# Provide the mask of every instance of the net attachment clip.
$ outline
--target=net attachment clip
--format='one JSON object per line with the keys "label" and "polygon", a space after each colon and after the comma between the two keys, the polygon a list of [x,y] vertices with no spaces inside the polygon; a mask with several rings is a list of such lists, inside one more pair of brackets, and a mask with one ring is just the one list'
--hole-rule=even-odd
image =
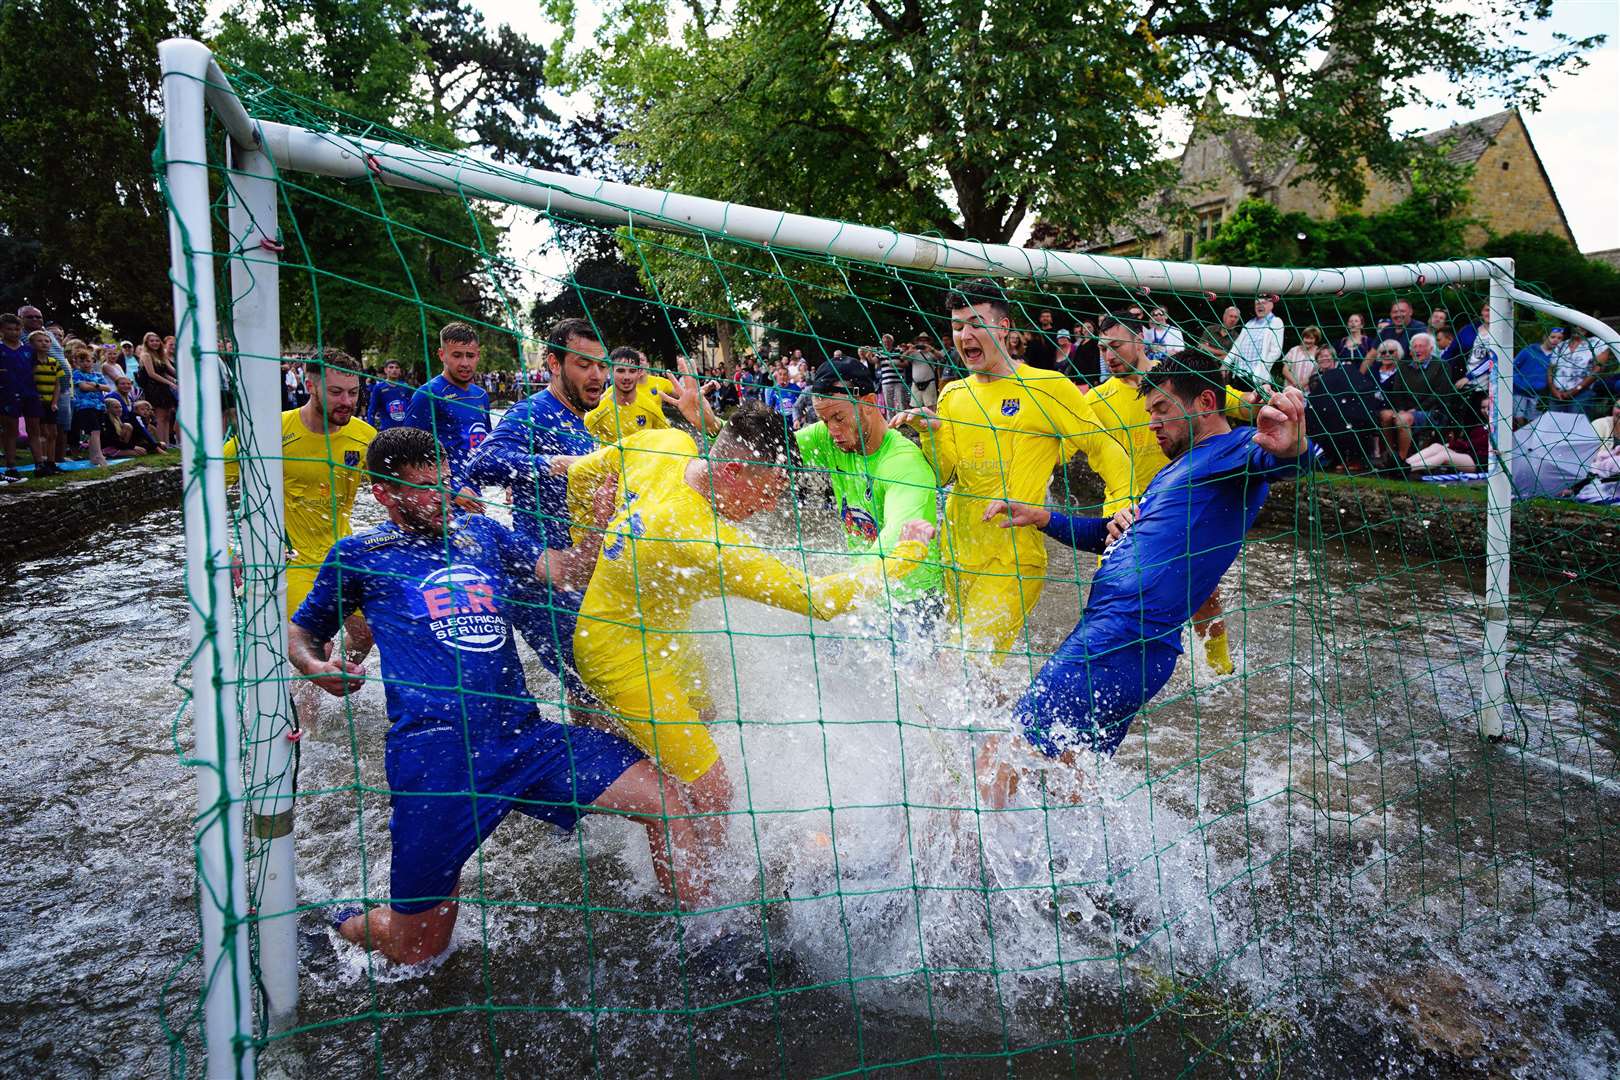
{"label": "net attachment clip", "polygon": [[285,247],[284,243],[268,236],[261,236],[258,246],[262,249],[274,253],[279,254],[285,252]]}

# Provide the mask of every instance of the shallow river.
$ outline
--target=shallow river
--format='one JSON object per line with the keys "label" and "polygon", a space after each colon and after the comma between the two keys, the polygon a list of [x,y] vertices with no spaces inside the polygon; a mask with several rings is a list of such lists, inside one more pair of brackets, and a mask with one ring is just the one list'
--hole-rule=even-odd
{"label": "shallow river", "polygon": [[[661,914],[640,829],[601,819],[570,837],[513,816],[462,878],[466,904],[451,955],[430,971],[394,971],[333,940],[313,911],[305,914],[302,1032],[273,1042],[263,1061],[291,1076],[817,1075],[881,1070],[898,1075],[1377,1075],[1612,1075],[1620,1065],[1620,794],[1615,793],[1618,602],[1572,588],[1515,606],[1513,685],[1524,722],[1493,748],[1474,736],[1480,644],[1478,573],[1396,552],[1332,548],[1311,558],[1285,541],[1250,545],[1224,587],[1248,603],[1230,622],[1242,678],[1220,680],[1188,660],[1076,805],[1030,791],[1005,814],[973,814],[968,726],[994,727],[1029,665],[1009,664],[1004,685],[985,685],[846,620],[826,627],[741,602],[702,609],[724,753],[748,807],[731,832],[740,922],[770,942],[771,979],[735,984],[687,976],[674,919]],[[187,651],[177,511],[162,510],[96,537],[95,550],[0,567],[0,691],[13,719],[0,799],[7,904],[0,916],[0,1074],[144,1077],[199,1070],[191,835],[195,778],[180,764],[176,672]],[[298,834],[300,901],[311,906],[387,889],[382,692],[372,684],[346,708],[330,701],[302,754]],[[1052,649],[1073,624],[1088,568],[1058,549],[1035,624],[1034,652]],[[175,1057],[159,1025],[158,992],[172,976],[166,1018],[184,1033]],[[803,526],[824,550],[835,541],[812,513]],[[557,692],[525,651],[537,697]]]}

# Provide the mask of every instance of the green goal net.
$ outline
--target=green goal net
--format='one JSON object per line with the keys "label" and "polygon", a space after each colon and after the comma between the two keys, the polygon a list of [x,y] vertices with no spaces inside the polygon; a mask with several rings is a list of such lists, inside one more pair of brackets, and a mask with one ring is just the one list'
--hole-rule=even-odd
{"label": "green goal net", "polygon": [[[173,1075],[1280,1075],[1471,1069],[1602,1073],[1620,1059],[1617,858],[1619,527],[1612,491],[1612,339],[1483,262],[1335,271],[1265,271],[975,246],[734,207],[516,169],[437,149],[217,68],[192,45],[164,56],[169,118],[155,164],[170,201],[186,461],[187,577],[196,640],[174,742],[201,782],[197,843],[200,944],[169,975],[161,1004]],[[1168,459],[1135,381],[1198,357],[1213,358],[1234,390],[1219,423],[1248,433],[1283,386],[1301,386],[1314,450],[1301,475],[1275,478],[1209,605],[1192,596],[1166,672],[1105,755],[1084,738],[1062,759],[1022,746],[1029,690],[1078,628],[1108,563],[1036,531],[972,532],[998,497],[1092,518],[1138,503]],[[594,800],[490,783],[483,722],[563,722],[549,746],[567,763],[636,720],[625,685],[643,687],[655,759],[684,739],[711,740],[728,783],[719,805],[691,795],[702,783],[653,785],[654,810],[595,813],[571,831],[554,824]],[[447,949],[423,963],[398,964],[332,928],[340,910],[394,911],[401,863],[451,859],[458,829],[476,832]],[[402,502],[441,504],[420,477],[350,447],[388,359],[402,362],[400,414],[430,431],[451,491],[471,487],[489,524],[424,526]],[[495,483],[462,480],[528,398],[577,406],[603,393],[611,491],[588,489],[572,451],[536,418],[516,432],[521,468]],[[942,432],[896,423],[916,480],[815,449],[796,430],[925,409],[946,417]],[[287,661],[301,633],[361,655],[354,625],[286,615],[309,589],[327,615],[360,606],[378,634],[357,691],[332,697]],[[455,322],[508,368],[483,431],[449,430],[467,388],[434,383]],[[719,488],[758,465],[713,431],[762,408],[774,412],[786,487],[745,514]],[[583,553],[587,586],[473,575],[509,530]],[[460,749],[465,786],[401,791],[427,698]],[[1587,364],[1587,394],[1492,400],[1520,351],[1545,344],[1554,365]],[[878,509],[888,496],[941,523],[916,588]],[[952,291],[981,276],[996,282],[990,329],[952,320]],[[388,607],[422,565],[374,561],[391,544],[438,565],[417,612]],[[988,333],[1019,390],[982,395],[976,332]],[[334,312],[364,311],[376,330],[357,343],[329,331]],[[449,659],[424,668],[400,641],[435,633]],[[1181,573],[1180,563],[1139,569],[1138,600]],[[543,660],[574,646],[583,693]],[[844,362],[837,389],[815,396],[807,385],[827,361]],[[592,331],[549,345],[550,319],[567,315]],[[581,339],[638,350],[598,368]],[[533,251],[496,244],[497,220],[537,240]],[[664,862],[708,884],[671,896]],[[611,280],[582,269],[607,257],[634,271]]]}

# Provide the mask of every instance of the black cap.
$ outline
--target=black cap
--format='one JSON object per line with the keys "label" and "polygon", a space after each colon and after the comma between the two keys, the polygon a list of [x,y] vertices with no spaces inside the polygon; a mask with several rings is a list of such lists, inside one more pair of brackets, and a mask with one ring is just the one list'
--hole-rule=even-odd
{"label": "black cap", "polygon": [[846,388],[857,397],[877,393],[876,379],[869,368],[858,359],[847,358],[827,360],[817,369],[810,385],[811,394],[819,396],[843,395]]}

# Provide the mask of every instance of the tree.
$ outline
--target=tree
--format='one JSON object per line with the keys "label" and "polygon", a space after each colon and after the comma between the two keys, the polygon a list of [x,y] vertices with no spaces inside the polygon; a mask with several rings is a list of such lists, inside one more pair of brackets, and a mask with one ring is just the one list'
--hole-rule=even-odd
{"label": "tree", "polygon": [[[249,73],[241,84],[253,110],[344,131],[384,125],[383,138],[453,149],[474,145],[499,159],[544,166],[558,163],[549,132],[555,119],[543,104],[544,50],[506,27],[493,33],[463,0],[434,0],[421,6],[396,0],[353,0],[338,5],[319,0],[242,0],[225,13],[216,45],[223,58]],[[366,183],[299,177],[285,185],[282,227],[288,265],[283,274],[283,319],[288,335],[338,344],[357,358],[366,346],[431,359],[442,322],[462,317],[508,333],[485,336],[485,356],[502,365],[514,362],[524,314],[509,301],[516,270],[499,254],[504,228],[488,205]]]}
{"label": "tree", "polygon": [[0,68],[0,221],[5,222],[5,304],[26,300],[78,330],[103,321],[127,338],[172,324],[165,211],[153,174],[151,154],[158,138],[160,90],[156,45],[166,37],[195,31],[201,15],[194,5],[163,0],[9,0],[0,6],[0,39],[6,42],[7,59]]}
{"label": "tree", "polygon": [[[1444,74],[1464,106],[1489,93],[1533,109],[1553,72],[1580,65],[1579,54],[1602,39],[1565,39],[1548,55],[1510,45],[1513,30],[1548,15],[1546,0],[1501,0],[1490,19],[1444,0],[1223,0],[1097,0],[1081,10],[1058,0],[799,0],[688,0],[675,29],[665,6],[622,0],[607,11],[597,48],[555,62],[572,85],[588,89],[624,132],[615,146],[658,184],[686,192],[963,238],[1005,242],[1030,211],[1066,233],[1092,234],[1132,214],[1170,179],[1157,130],[1169,110],[1191,109],[1210,91],[1246,96],[1262,140],[1298,146],[1316,181],[1353,205],[1365,194],[1364,164],[1391,177],[1406,170],[1410,150],[1387,120],[1393,110],[1424,99],[1419,76]],[[572,0],[551,0],[554,16],[567,21]]]}
{"label": "tree", "polygon": [[1480,254],[1490,257],[1509,257],[1515,260],[1515,276],[1521,283],[1534,283],[1559,302],[1576,310],[1601,316],[1620,315],[1620,270],[1606,263],[1586,258],[1563,237],[1545,233],[1517,232],[1489,238],[1482,246]]}
{"label": "tree", "polygon": [[1207,241],[1198,244],[1197,255],[1201,261],[1244,266],[1319,267],[1413,262],[1434,259],[1438,252],[1465,258],[1471,249],[1463,237],[1470,220],[1458,214],[1438,214],[1432,200],[1418,193],[1387,210],[1370,214],[1344,214],[1328,220],[1316,220],[1300,212],[1285,213],[1264,200],[1244,200]]}

